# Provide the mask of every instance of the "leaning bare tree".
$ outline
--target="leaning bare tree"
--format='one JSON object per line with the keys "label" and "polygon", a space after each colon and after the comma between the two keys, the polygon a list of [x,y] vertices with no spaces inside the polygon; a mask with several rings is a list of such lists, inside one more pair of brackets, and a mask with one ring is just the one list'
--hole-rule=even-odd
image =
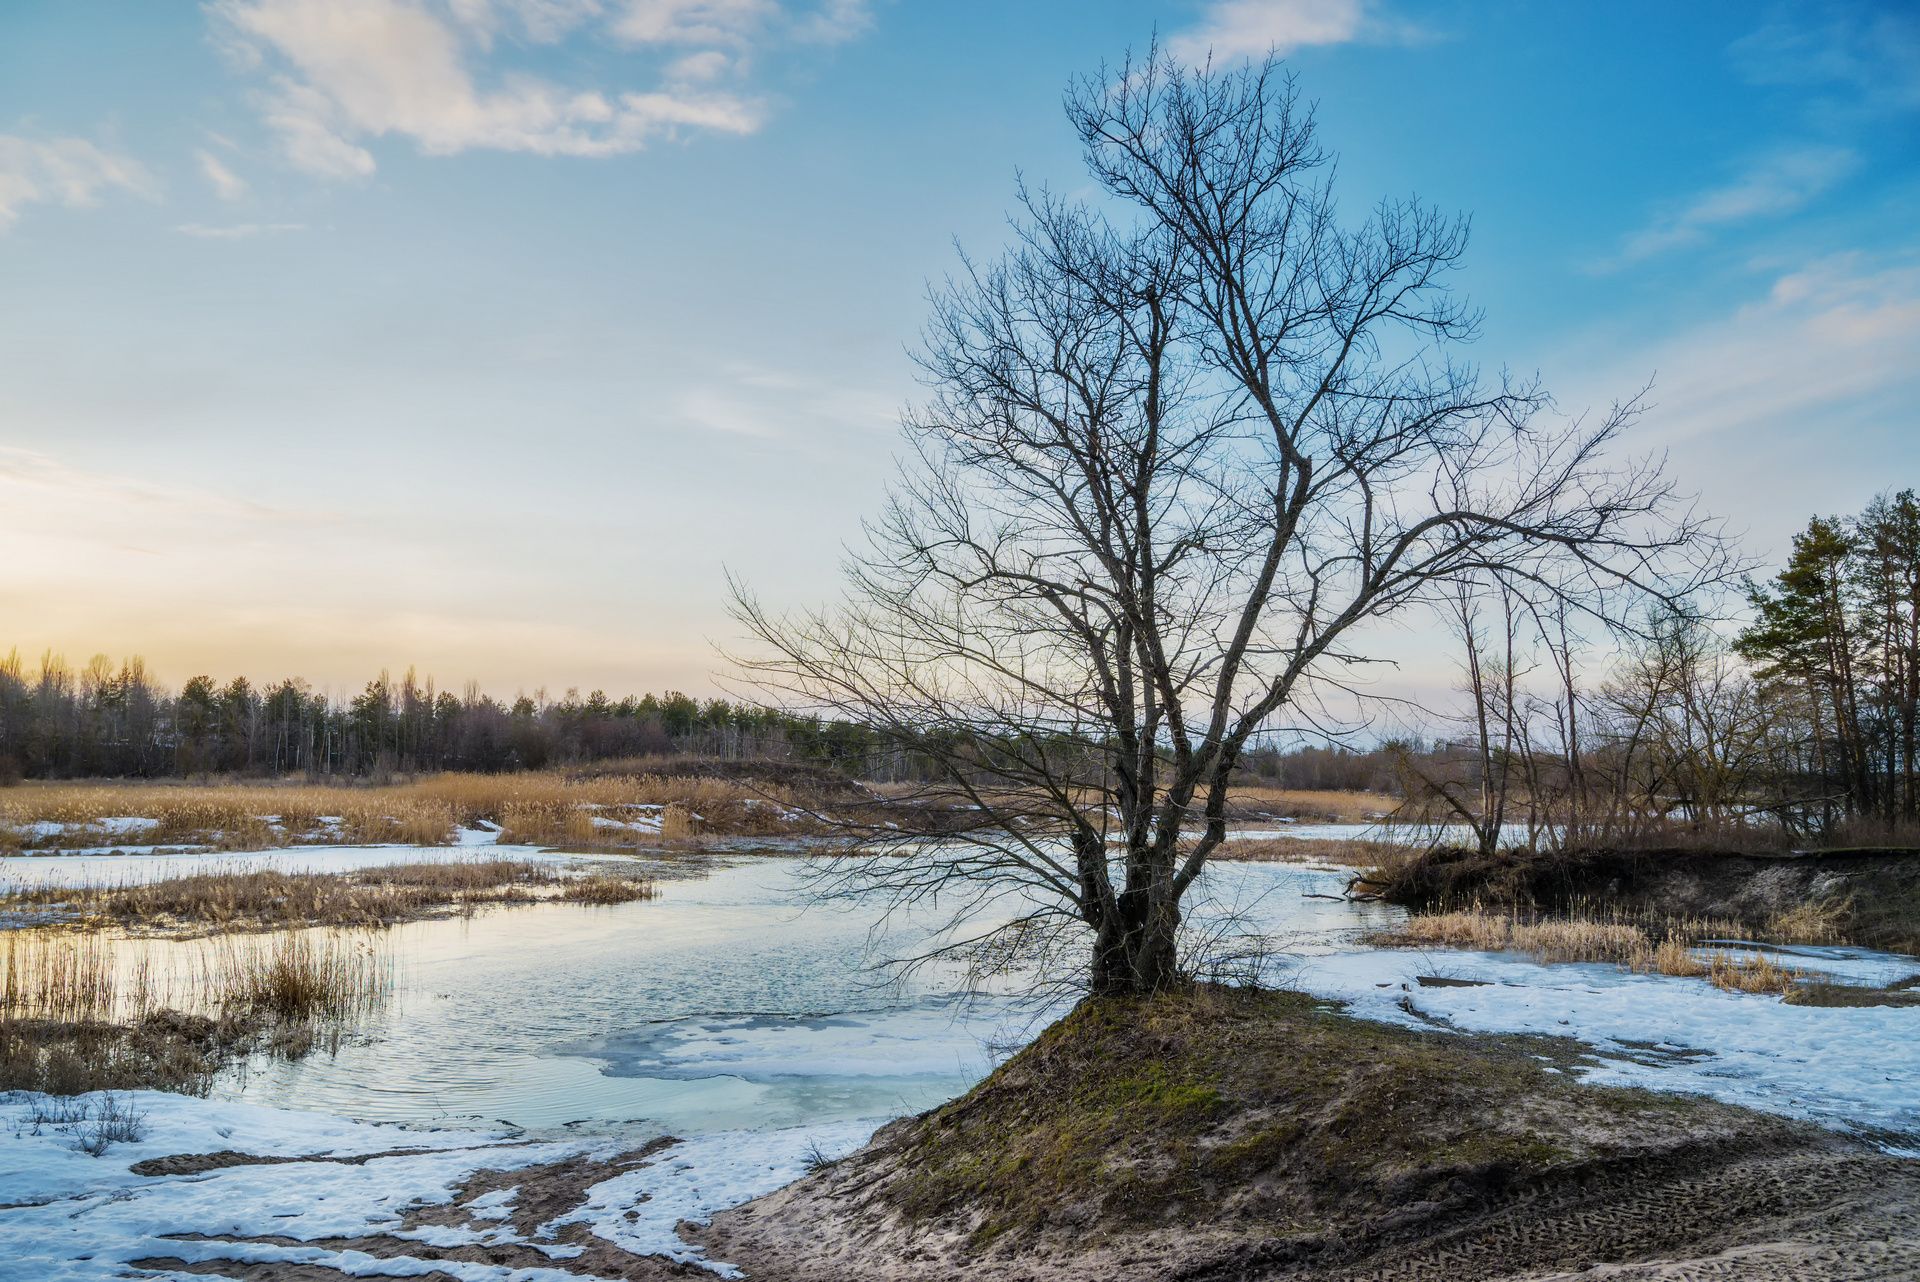
{"label": "leaning bare tree", "polygon": [[1497,577],[1533,593],[1586,601],[1619,584],[1674,592],[1664,561],[1708,542],[1657,467],[1607,457],[1631,405],[1590,424],[1557,420],[1537,387],[1486,378],[1456,356],[1478,319],[1447,287],[1467,242],[1466,224],[1411,200],[1382,202],[1360,221],[1342,220],[1311,112],[1277,61],[1240,69],[1185,70],[1158,53],[1070,88],[1065,105],[1099,192],[1085,204],[1022,188],[1016,244],[997,262],[970,261],[938,291],[921,359],[931,396],[905,423],[910,449],[890,503],[848,565],[849,597],[838,608],[783,614],[736,586],[736,612],[756,644],[737,660],[768,697],[858,725],[925,762],[954,806],[894,809],[860,850],[866,856],[940,838],[931,854],[857,862],[861,887],[902,899],[1015,893],[994,928],[1021,930],[1054,913],[1090,931],[1094,992],[1146,993],[1179,981],[1182,903],[1223,838],[1234,764],[1255,734],[1304,712],[1376,655],[1379,622],[1445,599],[1452,585]]}

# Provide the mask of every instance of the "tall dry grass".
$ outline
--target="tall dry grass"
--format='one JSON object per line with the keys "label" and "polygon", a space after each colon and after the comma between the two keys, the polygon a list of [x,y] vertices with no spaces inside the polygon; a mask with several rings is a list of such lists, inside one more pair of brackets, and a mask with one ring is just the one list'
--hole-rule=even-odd
{"label": "tall dry grass", "polygon": [[204,1090],[224,1062],[259,1050],[295,1058],[319,1044],[335,1044],[384,1001],[391,983],[390,960],[375,939],[338,933],[289,932],[199,947],[177,954],[157,981],[150,953],[124,965],[111,939],[51,930],[16,930],[0,953],[0,1089],[31,1089],[66,1095],[106,1089]]}
{"label": "tall dry grass", "polygon": [[[306,926],[379,927],[451,911],[471,912],[481,907],[561,899],[604,904],[652,898],[657,891],[650,877],[605,871],[585,878],[571,870],[528,861],[497,858],[402,864],[341,872],[209,871],[171,878],[92,887],[39,886],[22,888],[0,897],[0,910],[52,909],[72,915],[69,922],[151,933],[211,933],[281,929]],[[595,883],[591,893],[579,889],[586,879]]]}
{"label": "tall dry grass", "polygon": [[1758,949],[1744,956],[1721,948],[1703,960],[1697,950],[1704,941],[1729,938],[1741,929],[1734,923],[1704,918],[1654,920],[1614,914],[1542,918],[1527,918],[1476,908],[1413,915],[1397,929],[1374,936],[1376,942],[1409,947],[1426,946],[1525,954],[1542,963],[1607,963],[1640,973],[1703,978],[1728,991],[1786,993],[1808,978],[1804,972],[1782,968]]}
{"label": "tall dry grass", "polygon": [[1227,840],[1215,849],[1212,856],[1216,860],[1295,863],[1328,863],[1360,868],[1376,868],[1408,858],[1415,850],[1403,844],[1351,838],[1327,839],[1309,839],[1289,837],[1239,837],[1229,833]]}
{"label": "tall dry grass", "polygon": [[209,970],[205,985],[208,997],[222,1012],[238,1012],[252,1016],[265,1016],[284,1025],[318,1023],[341,1025],[375,1008],[391,986],[390,958],[370,939],[340,934],[299,931],[278,934],[221,952]]}
{"label": "tall dry grass", "polygon": [[1343,823],[1370,823],[1395,812],[1403,804],[1400,798],[1378,793],[1323,790],[1284,789],[1261,784],[1237,783],[1229,789],[1227,804],[1232,812],[1256,812],[1274,817]]}
{"label": "tall dry grass", "polygon": [[[487,821],[503,826],[506,840],[542,844],[629,844],[649,839],[678,840],[697,835],[778,835],[811,830],[804,804],[788,787],[709,778],[662,775],[606,775],[584,778],[546,771],[495,775],[449,773],[390,785],[78,783],[29,783],[0,792],[0,850],[147,845],[188,845],[235,850],[318,843],[434,845],[450,843],[457,828]],[[666,822],[658,835],[638,828],[610,829],[592,824],[595,816],[632,821],[665,810]],[[115,833],[102,822],[122,816],[154,820],[154,826],[132,833]],[[64,825],[65,832],[41,837],[32,830],[37,822]]]}
{"label": "tall dry grass", "polygon": [[74,1022],[111,1021],[121,1016],[124,1007],[131,1003],[127,1016],[138,1019],[150,1004],[150,986],[144,983],[132,990],[117,969],[112,943],[98,936],[34,930],[9,930],[0,953],[0,1022],[23,1020]]}

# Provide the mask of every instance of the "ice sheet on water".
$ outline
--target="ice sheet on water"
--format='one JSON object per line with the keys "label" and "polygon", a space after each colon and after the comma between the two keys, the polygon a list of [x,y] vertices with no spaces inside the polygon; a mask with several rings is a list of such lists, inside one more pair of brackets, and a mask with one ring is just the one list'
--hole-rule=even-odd
{"label": "ice sheet on water", "polygon": [[566,1051],[606,1060],[611,1074],[679,1080],[731,1076],[762,1083],[807,1078],[830,1080],[927,1076],[971,1080],[989,1071],[1007,1046],[1021,1044],[1066,1008],[1004,998],[941,996],[877,1010],[805,1015],[738,1013],[704,1014],[669,1020],[567,1044]]}
{"label": "ice sheet on water", "polygon": [[[114,1145],[100,1158],[78,1151],[72,1129],[38,1120],[47,1110],[45,1098],[17,1092],[0,1097],[0,1203],[11,1204],[0,1220],[0,1256],[18,1277],[55,1280],[126,1277],[126,1261],[152,1255],[197,1256],[231,1248],[162,1239],[169,1234],[347,1236],[397,1225],[401,1209],[414,1202],[446,1201],[460,1182],[482,1167],[510,1168],[564,1157],[582,1145],[521,1145],[485,1132],[427,1132],[350,1122],[335,1117],[151,1092],[130,1092],[114,1097],[141,1118],[142,1139]],[[275,1157],[360,1155],[423,1148],[417,1156],[376,1158],[357,1164],[323,1161],[241,1165],[188,1176],[140,1177],[128,1168],[142,1160],[177,1154],[229,1151]],[[81,1105],[97,1105],[97,1097],[81,1097]]]}

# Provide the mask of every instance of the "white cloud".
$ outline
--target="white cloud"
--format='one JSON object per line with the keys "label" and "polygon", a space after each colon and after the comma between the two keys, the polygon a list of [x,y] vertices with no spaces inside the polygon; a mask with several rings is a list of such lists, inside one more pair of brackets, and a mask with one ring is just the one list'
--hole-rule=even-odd
{"label": "white cloud", "polygon": [[703,50],[680,58],[669,64],[666,70],[667,78],[675,82],[703,82],[717,79],[732,69],[735,64],[731,55],[718,50]]}
{"label": "white cloud", "polygon": [[298,168],[320,177],[339,179],[368,178],[377,168],[371,153],[340,136],[328,120],[334,109],[326,94],[283,77],[277,81],[277,90],[269,97],[265,115],[266,123],[279,135],[285,156]]}
{"label": "white cloud", "polygon": [[1860,165],[1860,156],[1849,148],[1834,146],[1806,146],[1780,149],[1762,158],[1730,183],[1702,193],[1625,241],[1616,263],[1640,261],[1671,249],[1703,241],[1712,229],[1760,218],[1779,216],[1796,211],[1852,174]]}
{"label": "white cloud", "polygon": [[1640,378],[1657,368],[1655,420],[1664,440],[1775,428],[1800,432],[1810,441],[1850,405],[1899,394],[1903,403],[1920,382],[1920,266],[1910,261],[1876,263],[1855,254],[1812,262],[1776,276],[1765,294],[1721,320],[1675,337],[1632,360]]}
{"label": "white cloud", "polygon": [[1884,261],[1849,253],[1814,261],[1774,275],[1761,295],[1723,317],[1612,356],[1576,350],[1548,364],[1581,370],[1603,370],[1597,389],[1602,398],[1655,379],[1649,429],[1663,445],[1699,439],[1702,451],[1732,458],[1725,436],[1755,438],[1769,432],[1834,449],[1845,446],[1845,431],[1835,427],[1865,407],[1899,405],[1902,421],[1920,386],[1920,263],[1907,259]]}
{"label": "white cloud", "polygon": [[639,44],[690,44],[735,46],[747,44],[781,10],[772,0],[627,0],[619,17],[612,24],[612,32],[622,40]]}
{"label": "white cloud", "polygon": [[872,26],[872,15],[869,0],[824,0],[817,9],[801,17],[794,30],[798,38],[828,44],[845,42],[863,34]]}
{"label": "white cloud", "polygon": [[204,149],[196,153],[201,172],[221,200],[234,201],[243,198],[249,190],[249,184],[236,174],[222,161]]}
{"label": "white cloud", "polygon": [[[210,7],[224,44],[242,68],[269,70],[269,87],[262,93],[266,118],[294,165],[325,178],[363,178],[375,171],[371,141],[388,136],[410,139],[423,153],[441,155],[483,149],[582,157],[623,155],[696,131],[742,135],[760,128],[766,107],[748,92],[714,85],[724,77],[738,80],[748,65],[747,53],[777,38],[818,41],[847,38],[866,25],[866,0],[826,0],[800,12],[770,0],[212,0]],[[513,31],[527,41],[608,40],[635,50],[676,51],[670,65],[651,68],[651,85],[565,87],[506,64],[511,51],[496,35]]]}
{"label": "white cloud", "polygon": [[1772,270],[1747,302],[1718,317],[1650,339],[1565,351],[1542,363],[1548,378],[1566,389],[1568,405],[1601,404],[1654,378],[1649,412],[1628,438],[1628,448],[1664,454],[1681,489],[1699,494],[1703,510],[1727,519],[1746,550],[1770,561],[1786,554],[1791,535],[1815,512],[1856,511],[1876,492],[1912,483],[1920,464],[1920,439],[1912,432],[1913,406],[1920,397],[1920,257],[1875,258],[1849,254]]}
{"label": "white cloud", "polygon": [[274,235],[305,231],[307,225],[298,223],[248,223],[217,225],[187,223],[178,225],[173,229],[180,234],[202,239],[247,239],[265,235]]}
{"label": "white cloud", "polygon": [[1206,7],[1196,28],[1174,35],[1167,43],[1168,51],[1179,61],[1199,65],[1210,57],[1221,62],[1265,57],[1270,51],[1283,56],[1301,48],[1361,42],[1386,43],[1407,41],[1419,35],[1413,28],[1380,18],[1370,0],[1213,0]]}
{"label": "white cloud", "polygon": [[55,204],[71,207],[94,207],[105,192],[115,188],[151,198],[157,187],[147,170],[131,158],[102,149],[88,140],[72,137],[38,140],[0,133],[0,233],[15,224],[27,204]]}
{"label": "white cloud", "polygon": [[521,35],[536,43],[556,43],[604,11],[600,0],[449,0],[448,7],[453,18],[473,30],[491,36],[510,17]]}

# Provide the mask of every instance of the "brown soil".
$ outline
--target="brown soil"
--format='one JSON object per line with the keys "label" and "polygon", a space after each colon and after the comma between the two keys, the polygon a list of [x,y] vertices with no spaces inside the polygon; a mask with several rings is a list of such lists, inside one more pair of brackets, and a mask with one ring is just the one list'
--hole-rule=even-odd
{"label": "brown soil", "polygon": [[1059,1282],[1082,1278],[1238,1282],[1259,1279],[1539,1279],[1600,1267],[1579,1277],[1819,1279],[1920,1277],[1920,1167],[1823,1130],[1712,1103],[1581,1086],[1542,1062],[1574,1054],[1555,1043],[1430,1035],[1357,1022],[1297,995],[1201,991],[1191,996],[1084,1006],[959,1102],[886,1128],[868,1148],[769,1197],[722,1215],[700,1236],[713,1255],[780,1282]]}

